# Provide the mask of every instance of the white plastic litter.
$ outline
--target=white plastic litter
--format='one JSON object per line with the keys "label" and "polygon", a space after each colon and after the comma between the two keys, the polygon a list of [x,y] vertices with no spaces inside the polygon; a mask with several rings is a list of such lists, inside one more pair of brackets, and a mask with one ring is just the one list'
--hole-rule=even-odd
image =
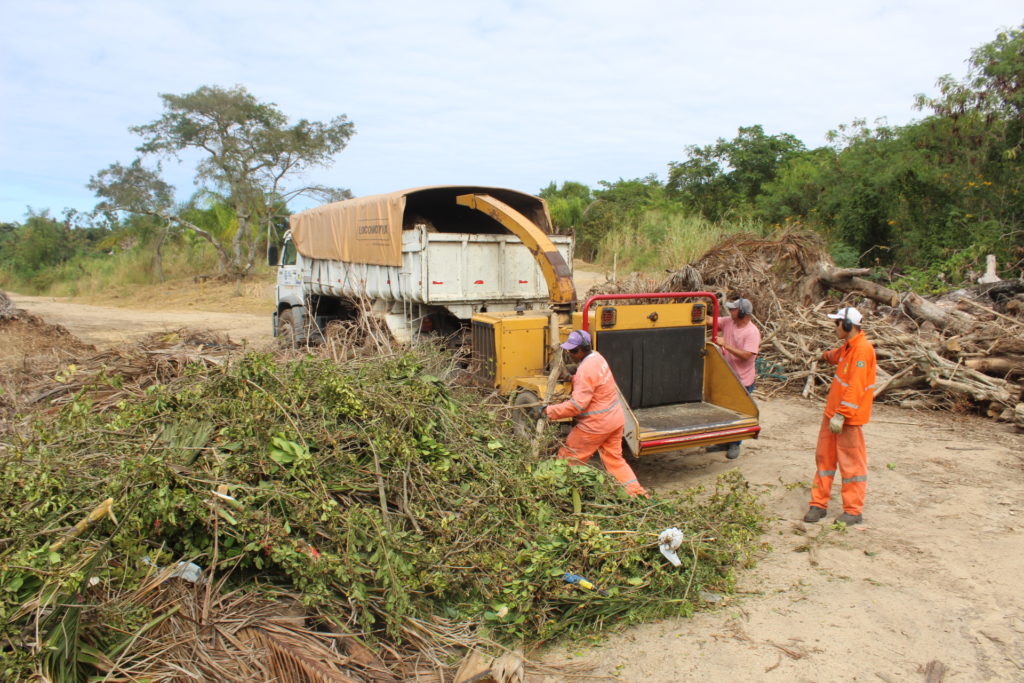
{"label": "white plastic litter", "polygon": [[675,527],[664,530],[659,536],[660,550],[664,557],[676,567],[681,566],[681,562],[675,551],[680,546],[684,539],[683,532]]}
{"label": "white plastic litter", "polygon": [[203,571],[201,567],[194,563],[179,562],[176,567],[171,573],[170,578],[180,578],[187,581],[200,584],[204,582],[202,573]]}
{"label": "white plastic litter", "polygon": [[[204,583],[203,571],[201,567],[194,563],[181,561],[177,564],[168,577],[168,579],[173,578],[177,578],[194,583],[200,584]],[[142,562],[147,565],[153,566],[159,571],[161,568],[153,563],[148,557],[143,557]]]}

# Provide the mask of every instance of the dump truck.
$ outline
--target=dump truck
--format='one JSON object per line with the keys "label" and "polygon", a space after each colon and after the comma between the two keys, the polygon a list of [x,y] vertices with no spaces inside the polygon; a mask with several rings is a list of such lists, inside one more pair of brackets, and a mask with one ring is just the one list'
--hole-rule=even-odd
{"label": "dump truck", "polygon": [[327,204],[292,215],[281,249],[270,249],[270,263],[277,266],[276,307],[273,316],[274,335],[293,345],[317,340],[330,322],[370,315],[378,317],[397,341],[407,342],[423,334],[452,335],[466,329],[473,313],[484,312],[547,310],[550,290],[532,247],[491,216],[456,202],[456,196],[485,194],[522,215],[546,235],[564,264],[572,264],[573,238],[551,234],[551,221],[546,202],[538,197],[508,189],[473,186],[431,186],[412,189]]}
{"label": "dump truck", "polygon": [[340,202],[294,215],[280,256],[275,334],[309,340],[332,319],[376,314],[382,316],[398,341],[424,334],[464,334],[470,349],[468,371],[506,397],[517,408],[516,419],[525,424],[530,406],[562,400],[571,392],[559,346],[573,329],[587,330],[612,369],[626,408],[625,446],[635,456],[727,443],[759,436],[758,408],[728,364],[717,342],[719,301],[711,291],[598,295],[578,304],[571,270],[573,243],[570,237],[552,235],[550,216],[543,199],[511,190],[470,186],[436,186]]}

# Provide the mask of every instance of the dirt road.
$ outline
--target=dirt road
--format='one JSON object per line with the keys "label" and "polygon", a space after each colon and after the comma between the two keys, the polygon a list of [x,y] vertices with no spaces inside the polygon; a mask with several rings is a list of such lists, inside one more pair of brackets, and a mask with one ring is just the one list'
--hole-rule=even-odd
{"label": "dirt road", "polygon": [[150,333],[170,331],[185,327],[195,330],[205,330],[228,335],[232,340],[258,346],[272,341],[271,316],[273,302],[268,302],[267,315],[180,310],[160,310],[159,301],[149,310],[87,305],[60,298],[25,296],[8,292],[9,297],[16,307],[38,316],[50,323],[61,325],[84,342],[102,349],[136,339]]}
{"label": "dirt road", "polygon": [[[246,342],[255,348],[273,341],[271,315],[274,308],[274,288],[271,282],[253,282],[241,298],[229,294],[233,284],[207,285],[205,292],[199,293],[191,281],[179,281],[156,287],[140,288],[145,293],[117,306],[89,305],[67,298],[28,296],[6,292],[14,305],[55,324],[60,324],[82,341],[102,349],[129,341],[151,333],[170,331],[185,327],[198,331],[206,330],[227,335],[235,342]],[[606,274],[598,267],[577,260],[574,264],[574,280],[580,295],[606,279]],[[239,310],[266,310],[261,315]],[[233,310],[237,312],[214,312],[214,308]]]}
{"label": "dirt road", "polygon": [[[1024,592],[1019,585],[1024,554],[1024,437],[1006,426],[984,419],[879,407],[865,431],[870,458],[865,525],[839,531],[828,523],[841,510],[836,487],[827,522],[813,525],[800,521],[807,504],[821,405],[793,398],[761,401],[763,436],[745,444],[740,459],[728,462],[720,452],[650,456],[637,464],[637,473],[644,485],[666,495],[711,480],[721,472],[737,466],[759,492],[774,519],[763,540],[767,547],[757,567],[738,572],[739,596],[695,617],[629,628],[593,644],[547,652],[547,661],[582,661],[594,667],[589,680],[647,681],[1024,681]],[[226,332],[233,338],[256,344],[270,341],[269,316],[183,311],[153,312],[79,305],[64,301],[14,295],[15,304],[102,347],[149,332],[186,327]]]}

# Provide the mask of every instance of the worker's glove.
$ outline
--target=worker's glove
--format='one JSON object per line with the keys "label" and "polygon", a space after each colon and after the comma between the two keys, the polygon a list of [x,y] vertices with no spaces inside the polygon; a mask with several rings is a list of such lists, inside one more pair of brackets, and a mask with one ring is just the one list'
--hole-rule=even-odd
{"label": "worker's glove", "polygon": [[836,412],[829,422],[830,431],[834,434],[840,434],[843,428],[845,421],[845,416]]}
{"label": "worker's glove", "polygon": [[546,412],[544,406],[535,406],[529,409],[529,414],[533,420],[537,420],[546,419]]}

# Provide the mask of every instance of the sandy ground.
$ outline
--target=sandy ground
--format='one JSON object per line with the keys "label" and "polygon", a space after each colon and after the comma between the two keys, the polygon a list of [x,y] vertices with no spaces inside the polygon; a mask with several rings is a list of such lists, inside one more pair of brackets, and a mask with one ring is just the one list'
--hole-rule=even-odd
{"label": "sandy ground", "polygon": [[[766,549],[757,567],[738,574],[740,593],[709,613],[626,629],[593,643],[546,653],[548,662],[579,661],[591,667],[591,675],[565,680],[680,681],[1024,681],[1024,589],[1020,588],[1024,553],[1024,436],[987,419],[877,407],[872,423],[864,429],[870,458],[865,524],[842,531],[831,527],[831,519],[841,511],[837,485],[826,522],[803,524],[821,409],[819,402],[778,398],[761,401],[763,433],[759,440],[745,443],[740,459],[728,462],[721,453],[690,452],[651,456],[635,464],[643,485],[665,494],[710,481],[721,472],[737,466],[759,492],[773,519],[764,538]],[[11,295],[16,306],[65,327],[86,342],[103,348],[154,331],[170,331],[184,326],[221,332],[254,345],[270,342],[270,316],[190,310],[137,310],[76,304],[67,300]],[[582,292],[605,277],[597,269],[577,269],[577,287]],[[533,680],[554,683],[563,679],[547,677]]]}
{"label": "sandy ground", "polygon": [[720,453],[665,454],[638,461],[636,471],[643,484],[663,494],[713,480],[721,472],[737,466],[758,491],[774,519],[763,539],[770,546],[756,568],[739,573],[739,595],[710,613],[626,629],[596,645],[551,652],[549,661],[575,661],[593,665],[593,679],[603,676],[625,681],[1024,681],[1024,591],[1021,587],[1021,563],[1024,556],[1024,435],[986,419],[878,406],[865,432],[869,455],[869,481],[864,524],[839,531],[830,522],[842,509],[836,484],[827,520],[817,524],[803,524],[813,469],[813,448],[821,417],[821,404],[794,398],[761,401],[763,432],[759,440],[746,442],[739,460],[729,461]]}

